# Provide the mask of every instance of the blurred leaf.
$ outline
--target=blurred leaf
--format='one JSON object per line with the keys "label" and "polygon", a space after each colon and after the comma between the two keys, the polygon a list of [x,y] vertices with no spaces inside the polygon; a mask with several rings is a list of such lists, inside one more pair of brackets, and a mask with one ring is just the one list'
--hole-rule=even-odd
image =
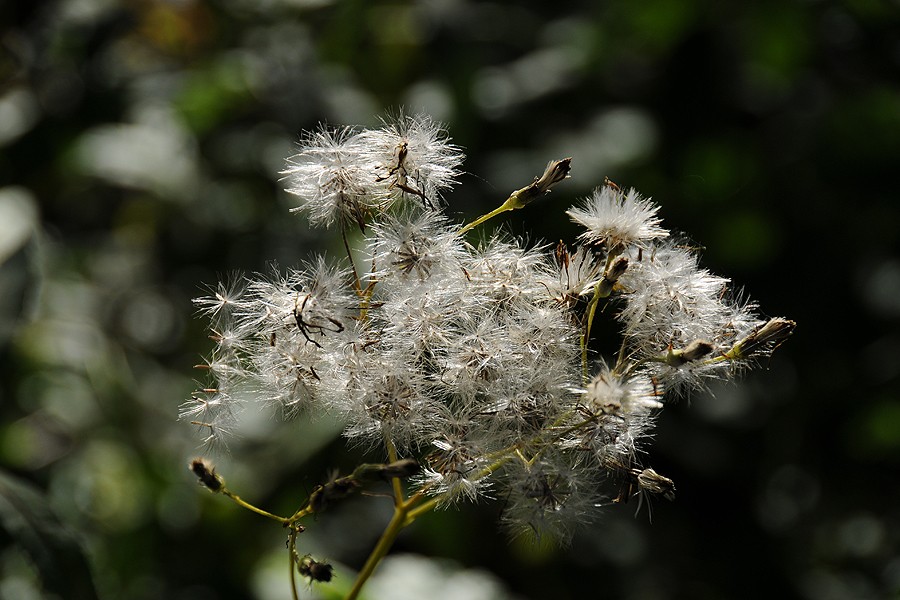
{"label": "blurred leaf", "polygon": [[97,597],[87,558],[80,544],[70,532],[66,530],[53,513],[43,495],[31,486],[4,473],[0,472],[0,541],[10,540],[24,550],[32,560],[40,576],[44,590],[58,594],[64,598],[92,599]]}

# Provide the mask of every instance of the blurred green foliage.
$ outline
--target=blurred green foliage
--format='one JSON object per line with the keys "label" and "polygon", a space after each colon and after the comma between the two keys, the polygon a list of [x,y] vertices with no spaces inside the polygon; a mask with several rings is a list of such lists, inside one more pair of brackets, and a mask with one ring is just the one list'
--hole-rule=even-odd
{"label": "blurred green foliage", "polygon": [[[441,557],[494,573],[490,582],[446,565],[398,561],[393,573],[421,572],[449,598],[461,581],[482,581],[482,589],[528,597],[885,599],[900,594],[900,509],[898,379],[900,375],[900,205],[896,183],[900,152],[900,9],[883,0],[726,2],[688,1],[527,2],[306,0],[58,0],[0,4],[0,463],[6,480],[28,481],[42,490],[44,532],[58,529],[63,553],[85,557],[101,598],[286,598],[284,533],[197,487],[185,467],[199,439],[189,425],[175,422],[178,404],[194,389],[191,368],[211,347],[189,301],[230,269],[265,270],[268,260],[290,265],[335,242],[289,215],[278,174],[301,130],[331,124],[371,124],[390,109],[424,110],[443,122],[468,155],[461,187],[450,197],[450,210],[461,219],[485,212],[538,173],[548,159],[573,156],[573,178],[540,203],[507,217],[505,227],[537,242],[574,237],[562,210],[608,176],[661,202],[666,222],[705,247],[706,265],[746,286],[767,310],[799,321],[797,335],[744,384],[664,411],[652,461],[678,483],[678,502],[654,506],[653,524],[620,506],[563,550],[510,545],[494,526],[503,502],[434,515],[401,539],[398,551]],[[347,470],[361,457],[343,450],[338,425],[311,414],[286,424],[265,413],[251,418],[219,465],[232,489],[275,511],[292,512],[331,468]],[[366,554],[390,511],[375,499],[359,499],[311,524],[302,546],[346,566],[336,577],[347,582]],[[4,519],[0,550],[0,598],[74,597],[47,578],[41,559]]]}

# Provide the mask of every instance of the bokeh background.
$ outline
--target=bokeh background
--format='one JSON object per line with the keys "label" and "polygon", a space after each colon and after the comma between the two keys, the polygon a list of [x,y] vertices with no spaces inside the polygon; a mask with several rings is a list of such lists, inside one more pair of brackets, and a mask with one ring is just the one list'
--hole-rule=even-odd
{"label": "bokeh background", "polygon": [[[504,217],[503,227],[536,243],[575,238],[562,211],[607,177],[659,201],[666,223],[704,247],[704,265],[745,287],[769,315],[797,319],[797,332],[763,368],[711,398],[698,396],[663,410],[649,462],[677,482],[677,501],[656,503],[635,518],[633,504],[613,508],[565,548],[536,548],[508,540],[496,525],[502,501],[433,515],[404,533],[369,598],[741,598],[868,599],[900,597],[900,185],[900,2],[875,0],[477,2],[473,0],[60,0],[0,2],[0,598],[288,599],[285,531],[199,488],[185,466],[198,449],[198,432],[176,420],[179,405],[195,387],[193,367],[212,347],[190,301],[229,270],[262,271],[271,260],[289,266],[317,251],[340,251],[334,240],[291,215],[278,175],[301,132],[325,123],[373,125],[390,109],[427,112],[443,123],[468,155],[461,184],[449,198],[451,213],[462,221],[487,211],[538,174],[549,159],[574,156],[572,178],[539,203]],[[233,490],[277,512],[291,513],[330,469],[347,469],[361,459],[338,440],[340,426],[316,415],[286,423],[264,413],[249,419],[228,453],[214,456]],[[385,500],[364,497],[311,522],[300,547],[336,563],[338,589],[349,584],[390,512]],[[305,598],[326,592],[318,586],[301,590]]]}

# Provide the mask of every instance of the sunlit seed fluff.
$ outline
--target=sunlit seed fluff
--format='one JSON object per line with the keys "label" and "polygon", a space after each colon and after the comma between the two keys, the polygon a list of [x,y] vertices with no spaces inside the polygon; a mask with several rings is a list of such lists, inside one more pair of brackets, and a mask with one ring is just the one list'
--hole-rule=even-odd
{"label": "sunlit seed fluff", "polygon": [[623,465],[630,465],[640,451],[639,444],[650,436],[656,414],[662,406],[663,390],[661,385],[641,369],[625,378],[613,372],[603,363],[599,371],[581,392],[576,420],[583,421],[587,416],[587,420],[562,441],[562,447],[576,449],[587,456],[591,456],[602,469],[616,471]]}
{"label": "sunlit seed fluff", "polygon": [[538,430],[559,417],[560,413],[570,407],[574,399],[569,391],[580,378],[578,358],[580,354],[578,343],[578,331],[561,310],[554,306],[522,305],[509,314],[498,325],[506,334],[505,339],[507,359],[499,364],[501,376],[487,386],[497,408],[497,420],[521,435],[530,430]]}
{"label": "sunlit seed fluff", "polygon": [[[625,306],[617,317],[626,323],[626,342],[633,356],[651,360],[654,375],[669,388],[705,387],[705,380],[733,376],[738,365],[735,361],[715,359],[729,350],[738,338],[762,323],[754,312],[756,306],[749,302],[732,299],[728,289],[728,280],[714,275],[699,267],[697,256],[687,248],[677,246],[672,242],[665,242],[644,253],[642,260],[633,260],[621,282],[630,292],[624,295]],[[686,351],[700,348],[704,350],[702,358],[697,352],[690,352],[691,360],[684,360]]]}
{"label": "sunlit seed fluff", "polygon": [[677,247],[673,244],[665,244],[644,253],[642,260],[632,260],[620,283],[630,292],[623,296],[626,304],[617,317],[625,323],[628,335],[642,355],[654,355],[664,351],[671,346],[677,348],[684,347],[698,339],[714,339],[716,330],[733,314],[725,301],[728,280],[714,275],[699,267],[697,257],[687,249]]}
{"label": "sunlit seed fluff", "polygon": [[398,294],[387,299],[379,306],[369,311],[372,318],[370,329],[377,332],[377,352],[404,357],[409,365],[436,376],[437,362],[445,355],[449,340],[454,334],[452,324],[457,297],[451,295],[433,294],[419,286],[414,294],[407,296]]}
{"label": "sunlit seed fluff", "polygon": [[337,401],[336,407],[345,417],[347,424],[345,435],[349,438],[365,444],[378,445],[388,438],[404,453],[412,453],[414,449],[427,444],[444,426],[448,417],[447,408],[427,376],[406,364],[402,359],[394,360],[362,353],[358,355],[356,362],[347,364],[350,374],[345,396]]}
{"label": "sunlit seed fluff", "polygon": [[366,161],[374,168],[375,180],[382,192],[396,198],[416,198],[423,206],[436,209],[441,203],[441,194],[455,184],[464,155],[459,148],[451,143],[446,132],[428,116],[400,114],[397,118],[386,119],[382,128],[360,132],[360,139]]}
{"label": "sunlit seed fluff", "polygon": [[487,431],[464,418],[456,417],[431,442],[430,447],[426,448],[425,467],[416,481],[426,488],[429,495],[443,495],[442,504],[451,504],[460,501],[473,501],[488,495],[494,483],[483,468],[491,462],[484,457],[489,454],[490,448],[485,446],[483,438],[491,437]]}
{"label": "sunlit seed fluff", "polygon": [[581,298],[593,294],[594,288],[602,276],[603,264],[594,253],[585,247],[578,248],[572,255],[561,241],[555,252],[555,264],[547,266],[546,271],[540,274],[538,281],[545,286],[548,296],[557,303],[568,308],[573,308]]}
{"label": "sunlit seed fluff", "polygon": [[231,319],[236,311],[240,309],[245,301],[246,280],[240,273],[231,273],[216,285],[208,287],[209,295],[195,298],[193,302],[198,309],[198,313],[209,317],[214,327],[218,327],[224,321]]}
{"label": "sunlit seed fluff", "polygon": [[[634,191],[602,186],[567,214],[585,228],[582,247],[570,253],[565,246],[535,248],[512,236],[489,235],[475,248],[459,233],[467,230],[439,212],[442,194],[455,185],[463,155],[431,118],[401,115],[372,130],[323,130],[308,135],[284,172],[288,189],[314,225],[360,228],[369,254],[355,248],[345,270],[319,259],[282,273],[225,280],[196,305],[212,323],[213,352],[200,369],[208,378],[182,407],[181,417],[195,424],[209,440],[223,440],[247,400],[273,404],[286,413],[304,409],[341,418],[347,440],[382,453],[386,446],[423,467],[409,482],[418,487],[407,498],[435,495],[441,506],[491,495],[503,499],[502,519],[515,533],[566,538],[604,502],[598,491],[603,483],[623,502],[640,490],[670,497],[673,482],[640,464],[665,395],[729,374],[774,350],[794,329],[788,319],[759,320],[751,303],[732,298],[727,280],[702,269],[694,252],[671,240],[658,215],[659,207]],[[592,354],[612,332],[599,322],[617,318],[623,339],[613,364]],[[544,177],[525,187],[540,196],[568,173],[569,159],[552,162]]]}
{"label": "sunlit seed fluff", "polygon": [[227,440],[236,422],[236,415],[241,407],[241,400],[239,396],[232,395],[230,382],[222,381],[219,388],[202,390],[195,392],[192,397],[181,405],[178,418],[189,422],[197,428],[203,436],[203,444],[209,447],[227,447]]}
{"label": "sunlit seed fluff", "polygon": [[489,495],[494,483],[489,476],[483,476],[479,478],[472,478],[461,472],[450,471],[442,472],[426,467],[414,481],[430,495],[440,497],[440,506],[447,506],[460,502],[474,502]]}
{"label": "sunlit seed fluff", "polygon": [[644,415],[663,406],[661,399],[663,395],[663,391],[660,385],[653,382],[647,377],[638,375],[625,379],[611,372],[605,363],[599,372],[590,382],[585,389],[583,402],[592,412],[609,414],[625,417],[632,415]]}
{"label": "sunlit seed fluff", "polygon": [[[207,371],[213,380],[209,385],[219,391],[214,401],[207,401],[207,412],[226,414],[250,399],[278,406],[289,412],[317,401],[323,388],[328,396],[337,385],[331,374],[338,373],[336,356],[331,349],[340,349],[355,337],[356,323],[347,315],[353,301],[349,294],[347,273],[331,266],[321,259],[299,269],[289,270],[285,276],[277,273],[250,281],[238,301],[227,302],[229,329],[213,330],[213,337],[218,344],[207,364]],[[198,419],[219,430],[220,416]],[[225,308],[219,308],[213,318],[220,321]]]}
{"label": "sunlit seed fluff", "polygon": [[371,163],[366,156],[364,143],[359,134],[348,128],[332,131],[326,129],[310,134],[301,142],[299,152],[288,159],[288,165],[282,173],[287,183],[286,191],[300,198],[300,205],[292,210],[304,212],[312,225],[329,227],[338,223],[343,229],[354,224],[362,229],[371,216],[383,212],[391,203],[393,197],[375,183],[377,176]]}
{"label": "sunlit seed fluff", "polygon": [[520,299],[547,298],[547,289],[541,281],[541,272],[545,263],[545,258],[540,249],[527,249],[517,240],[508,240],[499,234],[495,234],[475,250],[466,266],[467,279],[471,284],[472,293],[490,303],[505,303]]}
{"label": "sunlit seed fluff", "polygon": [[515,534],[537,539],[547,536],[553,541],[565,543],[571,538],[576,528],[581,527],[593,519],[601,500],[598,490],[598,483],[593,474],[583,467],[575,466],[570,457],[549,452],[544,458],[532,464],[512,463],[508,473],[508,496],[502,518],[506,526]]}
{"label": "sunlit seed fluff", "polygon": [[578,206],[567,211],[571,219],[587,229],[578,238],[589,243],[602,243],[612,250],[618,251],[627,246],[634,244],[642,245],[652,240],[668,237],[669,232],[660,226],[662,220],[656,215],[660,207],[647,199],[642,198],[638,192],[633,189],[624,192],[615,187],[607,185],[597,189]]}
{"label": "sunlit seed fluff", "polygon": [[444,282],[439,280],[449,274],[454,277],[463,275],[461,262],[465,254],[465,243],[457,234],[458,227],[451,225],[446,217],[435,211],[408,210],[396,216],[389,215],[374,224],[369,240],[374,267],[372,277],[390,290],[415,286],[434,277],[439,278],[430,284],[431,288]]}

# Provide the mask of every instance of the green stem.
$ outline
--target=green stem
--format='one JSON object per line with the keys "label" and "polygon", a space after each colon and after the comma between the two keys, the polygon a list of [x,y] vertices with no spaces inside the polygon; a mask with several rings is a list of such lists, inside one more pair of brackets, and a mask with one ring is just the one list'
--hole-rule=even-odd
{"label": "green stem", "polygon": [[515,210],[523,207],[524,203],[520,202],[519,197],[519,190],[510,195],[509,197],[502,205],[486,214],[479,217],[459,230],[458,235],[462,235],[477,226],[494,217],[505,212]]}
{"label": "green stem", "polygon": [[588,305],[585,317],[585,328],[581,338],[583,383],[587,385],[588,379],[588,347],[592,325],[595,315],[597,307],[602,298],[608,298],[613,290],[617,276],[615,278],[610,274],[614,259],[622,253],[625,248],[619,247],[615,247],[610,249],[606,259],[603,276],[597,283],[594,289],[594,293]]}
{"label": "green stem", "polygon": [[499,207],[465,226],[457,233],[461,235],[491,218],[504,212],[522,208],[532,201],[548,193],[554,185],[567,178],[570,169],[571,157],[550,161],[541,176],[525,187],[511,193],[507,200]]}
{"label": "green stem", "polygon": [[299,600],[296,584],[296,570],[297,566],[296,539],[297,532],[293,527],[289,539],[289,555],[290,577],[290,584],[292,596],[292,600]]}
{"label": "green stem", "polygon": [[348,257],[354,278],[354,289],[359,296],[362,293],[361,284],[349,244],[346,233],[346,231],[342,226],[341,231],[341,235],[344,247]]}
{"label": "green stem", "polygon": [[294,518],[286,518],[270,513],[251,504],[245,501],[235,494],[224,488],[219,492],[231,499],[239,505],[244,508],[251,511],[268,518],[279,522],[284,525],[290,524]]}
{"label": "green stem", "polygon": [[302,518],[314,512],[308,504],[297,510],[291,517],[286,520],[287,525],[292,525]]}
{"label": "green stem", "polygon": [[[400,479],[400,478],[394,476],[391,481],[393,492],[395,507],[402,505],[405,501],[403,490]],[[386,439],[386,444],[389,462],[394,464],[398,459],[398,454],[396,448],[391,439]]]}
{"label": "green stem", "polygon": [[582,363],[583,383],[587,384],[588,378],[588,347],[593,319],[594,319],[597,307],[601,298],[601,280],[595,287],[594,293],[588,305],[585,320],[584,330],[580,341],[582,356]]}
{"label": "green stem", "polygon": [[[395,504],[393,516],[362,568],[346,600],[356,600],[365,584],[388,553],[400,532],[421,516],[433,510],[450,496],[446,493],[423,501],[425,490],[419,490],[407,500],[402,499],[402,490],[398,492],[395,487]],[[533,462],[550,443],[546,444],[529,460],[521,452],[523,444],[517,443],[489,455],[496,458],[492,463],[483,467],[473,475],[472,479],[477,480],[489,475],[517,456],[526,462]],[[554,433],[553,439],[558,439],[593,422],[593,416]],[[388,455],[391,461],[396,460],[396,449],[389,440],[387,443]],[[535,436],[526,446],[541,441],[542,436]],[[399,481],[395,480],[396,484],[399,488]]]}
{"label": "green stem", "polygon": [[404,525],[405,527],[415,521],[418,517],[436,508],[442,500],[443,496],[438,496],[430,499],[424,503],[413,508],[407,511],[407,516]]}
{"label": "green stem", "polygon": [[371,576],[380,562],[387,554],[400,532],[407,524],[409,508],[405,503],[395,507],[394,515],[366,562],[359,574],[346,600],[355,600],[366,582]]}

